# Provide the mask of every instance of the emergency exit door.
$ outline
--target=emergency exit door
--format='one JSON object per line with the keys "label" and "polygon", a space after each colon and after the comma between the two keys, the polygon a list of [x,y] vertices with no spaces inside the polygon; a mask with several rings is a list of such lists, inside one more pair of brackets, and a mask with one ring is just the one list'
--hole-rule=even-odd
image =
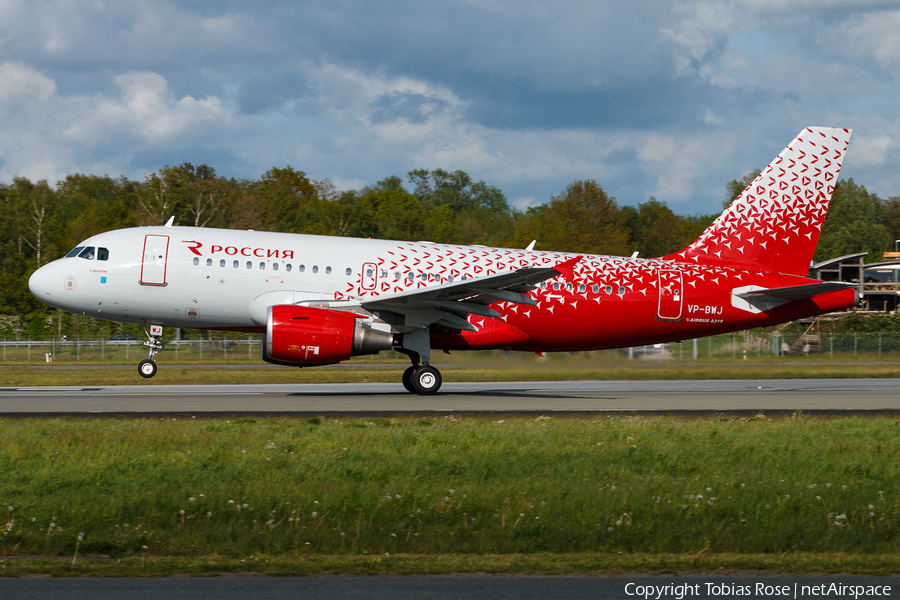
{"label": "emergency exit door", "polygon": [[658,318],[666,320],[677,320],[681,318],[683,301],[683,280],[681,271],[671,270],[660,270],[658,276],[659,303],[658,306]]}
{"label": "emergency exit door", "polygon": [[169,236],[161,235],[154,235],[150,234],[145,236],[143,251],[143,256],[140,283],[144,285],[166,286],[166,281],[167,256],[169,241]]}

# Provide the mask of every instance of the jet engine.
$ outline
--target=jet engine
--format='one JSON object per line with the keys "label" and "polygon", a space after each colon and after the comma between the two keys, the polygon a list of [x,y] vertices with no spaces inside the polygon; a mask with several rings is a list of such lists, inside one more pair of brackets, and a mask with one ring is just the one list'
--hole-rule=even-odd
{"label": "jet engine", "polygon": [[262,359],[270,363],[293,366],[311,366],[337,363],[355,355],[370,354],[389,349],[393,346],[393,335],[388,332],[373,329],[362,321],[364,316],[349,312],[295,305],[274,305],[267,308],[267,333],[263,336]]}

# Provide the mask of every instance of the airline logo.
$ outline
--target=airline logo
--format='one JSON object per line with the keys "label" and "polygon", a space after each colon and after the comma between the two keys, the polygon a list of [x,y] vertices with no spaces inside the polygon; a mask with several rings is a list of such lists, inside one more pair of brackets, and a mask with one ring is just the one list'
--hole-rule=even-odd
{"label": "airline logo", "polygon": [[[238,255],[247,257],[266,258],[294,259],[294,250],[276,249],[257,247],[248,247],[226,246],[214,244],[209,246],[209,254],[212,255],[219,253],[223,253],[229,256],[234,256]],[[188,249],[197,256],[205,256],[201,251],[203,244],[197,241],[182,240],[183,243],[188,244]]]}

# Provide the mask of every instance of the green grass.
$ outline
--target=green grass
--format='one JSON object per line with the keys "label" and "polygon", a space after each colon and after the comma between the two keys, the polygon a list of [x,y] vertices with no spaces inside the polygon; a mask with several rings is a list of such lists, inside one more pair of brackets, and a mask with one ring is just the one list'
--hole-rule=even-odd
{"label": "green grass", "polygon": [[809,418],[542,417],[448,418],[349,419],[29,419],[0,421],[0,508],[8,525],[0,537],[0,555],[41,556],[45,560],[4,560],[0,573],[64,572],[74,553],[109,555],[112,561],[84,561],[78,572],[130,573],[139,569],[155,573],[257,570],[272,572],[411,572],[484,571],[708,570],[712,567],[769,569],[780,563],[795,571],[896,572],[900,559],[900,420],[889,418]]}

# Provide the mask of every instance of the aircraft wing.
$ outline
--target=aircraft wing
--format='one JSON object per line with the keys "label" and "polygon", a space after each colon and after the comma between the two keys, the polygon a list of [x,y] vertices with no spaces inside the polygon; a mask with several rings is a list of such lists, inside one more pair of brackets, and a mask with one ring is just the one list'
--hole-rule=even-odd
{"label": "aircraft wing", "polygon": [[[536,305],[536,301],[524,294],[534,289],[536,283],[562,275],[572,278],[574,267],[582,256],[578,256],[552,267],[529,267],[493,275],[463,280],[439,286],[362,299],[359,305],[371,312],[379,312],[385,320],[394,321],[397,325],[418,328],[433,324],[440,324],[454,329],[477,331],[466,319],[469,314],[494,318],[502,316],[486,305],[501,301],[517,304]],[[384,312],[393,313],[401,318],[388,319]]]}
{"label": "aircraft wing", "polygon": [[798,300],[810,299],[816,295],[846,289],[857,288],[857,284],[842,282],[820,282],[816,283],[770,289],[762,289],[742,292],[735,295],[762,311],[766,311],[786,303]]}

